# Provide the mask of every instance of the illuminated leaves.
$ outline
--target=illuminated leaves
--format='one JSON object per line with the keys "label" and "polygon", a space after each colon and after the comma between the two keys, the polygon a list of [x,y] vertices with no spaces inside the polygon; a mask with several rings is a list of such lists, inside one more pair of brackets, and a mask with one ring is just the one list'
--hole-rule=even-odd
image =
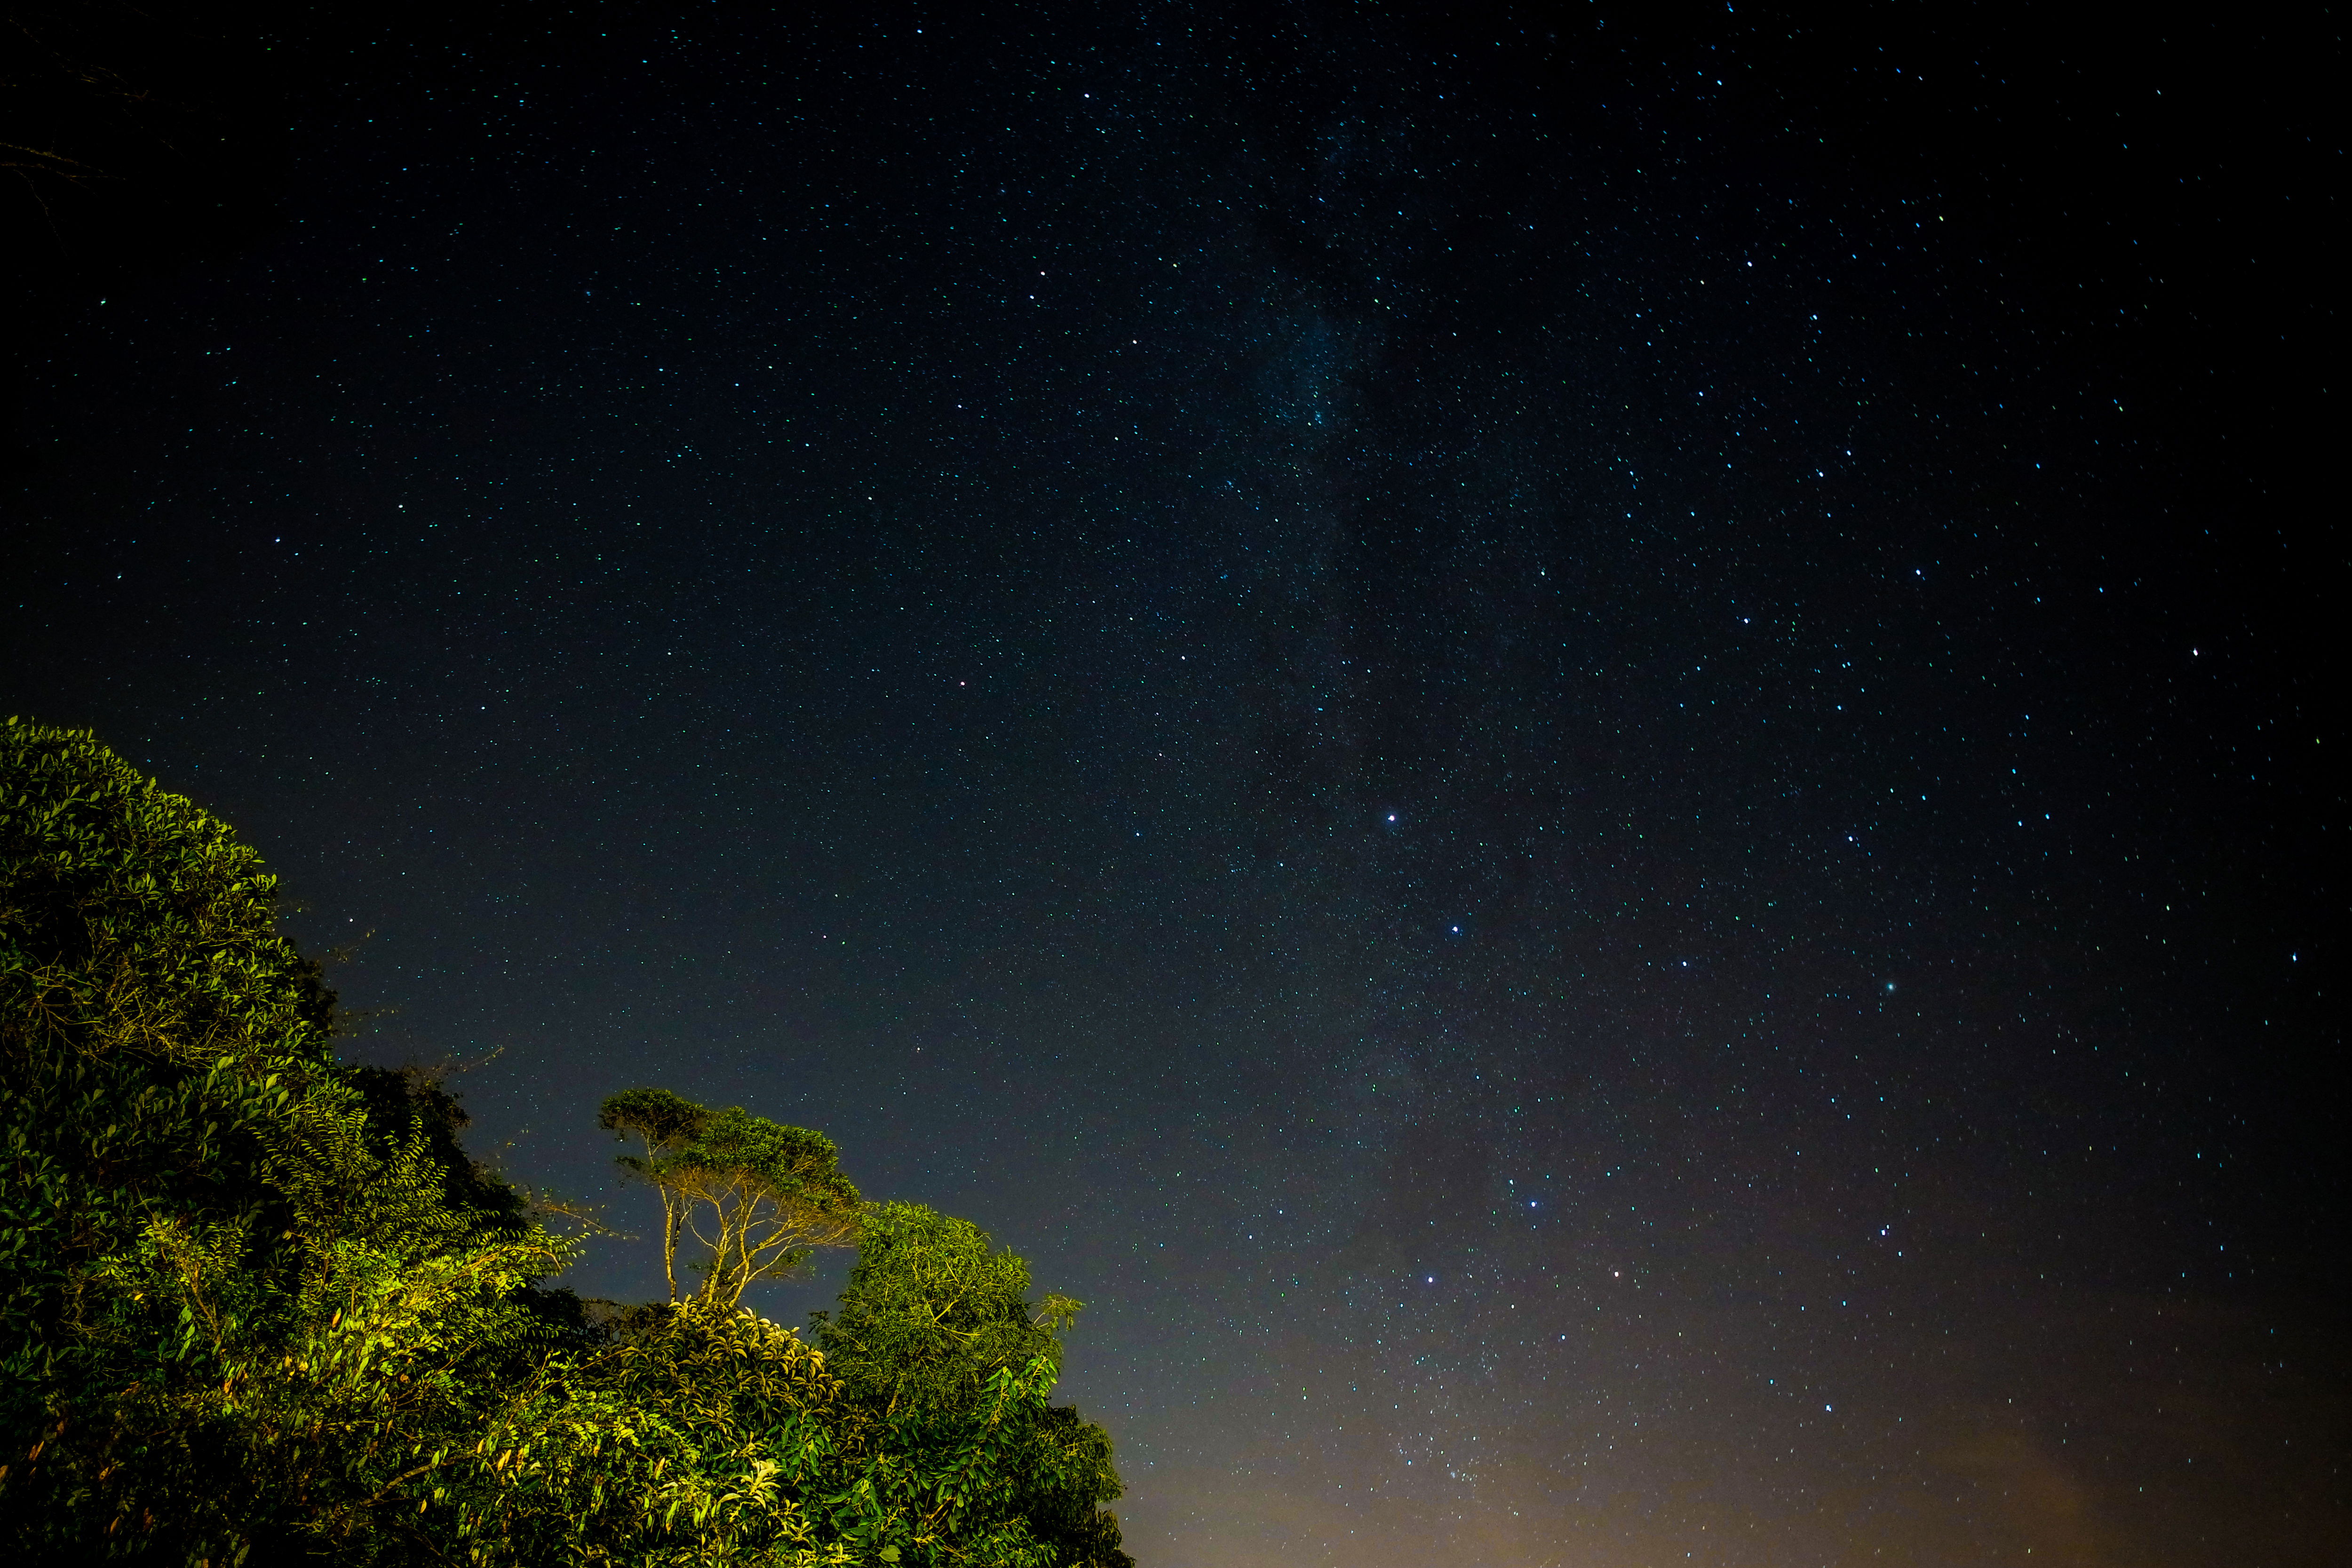
{"label": "illuminated leaves", "polygon": [[[914,1205],[866,1205],[823,1134],[646,1089],[608,1100],[604,1123],[644,1148],[624,1163],[663,1194],[666,1248],[690,1240],[701,1285],[688,1300],[599,1316],[537,1285],[572,1255],[520,1195],[463,1154],[456,1103],[429,1079],[336,1064],[330,1050],[334,998],[274,925],[275,883],[223,824],[139,775],[87,735],[9,721],[0,742],[0,1537],[22,1562],[143,1556],[222,1563],[311,1553],[354,1564],[435,1561],[512,1568],[551,1563],[793,1568],[1129,1568],[1105,1503],[1119,1492],[1102,1430],[1047,1404],[1075,1300],[1027,1301],[1027,1266],[970,1226]],[[793,1267],[812,1246],[863,1244],[841,1311],[814,1345],[737,1306],[748,1285]]]}

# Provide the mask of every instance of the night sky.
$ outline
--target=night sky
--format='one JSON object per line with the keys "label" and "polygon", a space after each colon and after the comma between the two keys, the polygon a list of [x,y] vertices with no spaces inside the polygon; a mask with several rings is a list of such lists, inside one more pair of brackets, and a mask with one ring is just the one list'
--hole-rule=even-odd
{"label": "night sky", "polygon": [[[2336,314],[2343,159],[2336,22],[2221,12],[2179,34],[2069,37],[1958,6],[1878,8],[1831,29],[1741,5],[1670,26],[1614,5],[1478,15],[1316,4],[867,7],[836,23],[736,5],[424,13],[275,36],[246,58],[254,153],[197,172],[237,195],[218,223],[61,230],[17,199],[11,247],[58,247],[11,340],[0,710],[88,728],[262,847],[360,1025],[361,1058],[458,1062],[477,1151],[643,1229],[653,1201],[616,1182],[597,1101],[639,1083],[824,1130],[863,1189],[972,1218],[1084,1301],[1061,1393],[1114,1435],[1129,1547],[1144,1567],[1750,1564],[2293,1565],[2340,1562],[2352,1529],[2341,1117],[2324,1068],[2342,1048],[2344,599]],[[644,1238],[597,1242],[566,1279],[589,1295],[658,1295],[658,1258]],[[838,1289],[840,1261],[759,1301],[795,1321]]]}

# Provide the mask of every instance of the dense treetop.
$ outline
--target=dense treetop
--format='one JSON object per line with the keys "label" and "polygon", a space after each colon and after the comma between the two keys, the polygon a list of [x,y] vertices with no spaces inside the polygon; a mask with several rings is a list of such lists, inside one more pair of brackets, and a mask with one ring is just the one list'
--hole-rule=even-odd
{"label": "dense treetop", "polygon": [[[277,883],[225,824],[139,774],[88,734],[11,720],[0,730],[0,1535],[22,1560],[456,1562],[1116,1568],[1129,1563],[1107,1504],[1121,1491],[1104,1432],[1049,1401],[1074,1301],[1027,1302],[1027,1267],[968,1225],[910,1203],[866,1204],[822,1133],[641,1088],[613,1096],[601,1121],[644,1149],[623,1163],[660,1194],[672,1299],[631,1309],[545,1288],[577,1249],[525,1195],[464,1152],[464,1111],[436,1077],[338,1062],[335,1001],[319,969],[275,929]],[[748,1286],[793,1268],[817,1245],[859,1246],[848,1289],[810,1343],[739,1306]],[[701,1283],[681,1300],[675,1260],[684,1237]]]}

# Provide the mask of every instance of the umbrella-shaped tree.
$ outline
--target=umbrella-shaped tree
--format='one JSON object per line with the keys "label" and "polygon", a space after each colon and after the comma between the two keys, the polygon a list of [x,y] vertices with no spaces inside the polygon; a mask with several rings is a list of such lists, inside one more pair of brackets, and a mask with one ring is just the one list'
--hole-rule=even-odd
{"label": "umbrella-shaped tree", "polygon": [[608,1098],[600,1111],[599,1125],[644,1142],[645,1154],[620,1156],[623,1170],[654,1186],[663,1204],[663,1257],[673,1303],[679,1299],[677,1253],[682,1238],[692,1237],[705,1255],[688,1264],[704,1275],[693,1299],[700,1304],[732,1310],[753,1281],[783,1276],[821,1247],[854,1245],[866,1207],[855,1185],[838,1170],[838,1148],[822,1133],[770,1121],[733,1107],[712,1110],[665,1090],[639,1088]]}

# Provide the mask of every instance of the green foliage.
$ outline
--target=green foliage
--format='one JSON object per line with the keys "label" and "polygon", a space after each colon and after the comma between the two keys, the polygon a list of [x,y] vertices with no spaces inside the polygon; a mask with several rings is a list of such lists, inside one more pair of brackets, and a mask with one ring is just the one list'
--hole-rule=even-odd
{"label": "green foliage", "polygon": [[[152,1399],[154,1387],[217,1375],[216,1348],[247,1329],[293,1266],[284,1244],[289,1206],[253,1175],[299,1094],[332,1072],[325,1044],[332,1005],[317,972],[273,931],[275,884],[224,826],[144,779],[85,734],[11,722],[0,727],[0,1431],[34,1436],[0,1478],[11,1514],[55,1522],[68,1510],[89,1523],[106,1523],[125,1412]],[[28,1494],[52,1505],[26,1510]]]}
{"label": "green foliage", "polygon": [[564,1249],[456,1149],[447,1100],[431,1086],[338,1067],[330,1051],[333,1002],[317,969],[275,931],[276,882],[223,824],[141,776],[87,735],[11,721],[0,727],[0,1533],[26,1557],[108,1554],[236,1562],[256,1549],[366,1533],[426,1439],[477,1424],[480,1370],[551,1334],[517,1291],[560,1264]]}
{"label": "green foliage", "polygon": [[861,1483],[877,1515],[907,1522],[906,1560],[916,1563],[986,1563],[1014,1568],[1060,1563],[1129,1568],[1114,1518],[1101,1508],[1121,1494],[1106,1433],[1045,1401],[1058,1375],[1062,1351],[1055,1329],[1073,1319],[1079,1303],[1055,1295],[1033,1309],[1027,1264],[1011,1251],[995,1252],[980,1228],[916,1204],[890,1202],[871,1211],[838,1312],[817,1319],[815,1336],[849,1407],[836,1422],[845,1450],[866,1459]]}
{"label": "green foliage", "polygon": [[552,1562],[666,1564],[772,1564],[798,1568],[860,1561],[823,1548],[793,1484],[829,1451],[824,1417],[836,1392],[818,1355],[792,1334],[746,1312],[642,1308],[608,1327],[605,1341],[583,1355],[551,1361],[529,1398],[514,1401],[447,1469],[429,1505],[454,1537],[452,1554],[477,1564],[520,1567]]}
{"label": "green foliage", "polygon": [[673,1303],[678,1299],[676,1251],[681,1234],[695,1237],[704,1255],[691,1265],[704,1276],[695,1297],[709,1307],[733,1308],[752,1282],[786,1276],[818,1247],[845,1245],[856,1236],[864,1205],[857,1190],[838,1169],[838,1149],[821,1133],[769,1121],[732,1107],[712,1111],[664,1090],[637,1088],[609,1098],[600,1110],[599,1126],[640,1139],[646,1152],[617,1159],[624,1172],[654,1186],[663,1205],[664,1261]]}
{"label": "green foliage", "polygon": [[1027,1299],[1030,1282],[1026,1263],[1010,1251],[993,1252],[979,1227],[913,1203],[887,1203],[871,1214],[838,1310],[818,1321],[817,1340],[853,1397],[887,1412],[961,1409],[972,1405],[993,1373],[1041,1358],[1058,1374],[1060,1350],[1056,1337],[1032,1319]]}
{"label": "green foliage", "polygon": [[519,1295],[520,1286],[561,1264],[564,1248],[538,1226],[483,1217],[450,1205],[430,1140],[419,1129],[380,1156],[359,1095],[330,1084],[297,1103],[257,1173],[286,1197],[295,1267],[257,1278],[245,1269],[246,1237],[231,1226],[157,1222],[128,1253],[108,1259],[105,1272],[133,1311],[118,1348],[131,1361],[159,1338],[179,1364],[142,1379],[96,1424],[85,1415],[89,1462],[119,1477],[112,1511],[176,1521],[186,1554],[235,1559],[257,1543],[310,1542],[354,1561],[404,1557],[431,1534],[400,1506],[486,1423],[523,1418],[551,1331]]}
{"label": "green foliage", "polygon": [[0,728],[0,1113],[6,1141],[0,1156],[0,1343],[14,1350],[0,1371],[12,1393],[57,1356],[69,1356],[96,1304],[88,1294],[96,1261],[129,1245],[158,1216],[238,1217],[268,1244],[269,1195],[243,1177],[298,1094],[332,1072],[326,1044],[333,1003],[313,965],[274,931],[275,881],[222,823],[153,785],[82,732],[42,730],[13,719]]}
{"label": "green foliage", "polygon": [[[572,1255],[518,1192],[463,1152],[464,1111],[433,1077],[337,1064],[332,994],[275,928],[275,883],[224,825],[140,776],[86,734],[9,721],[0,731],[0,1538],[18,1561],[459,1563],[502,1568],[556,1563],[837,1568],[1128,1568],[1107,1503],[1119,1494],[1105,1434],[1048,1402],[1074,1301],[1026,1302],[1027,1268],[970,1226],[912,1205],[866,1205],[822,1134],[641,1089],[613,1097],[600,1120],[646,1150],[624,1163],[664,1195],[667,1257],[683,1234],[700,1237],[702,1287],[682,1303],[610,1310],[538,1286]],[[864,1243],[839,1314],[810,1343],[736,1305],[749,1284],[852,1237]]]}
{"label": "green foliage", "polygon": [[[639,1135],[646,1144],[648,1160],[672,1153],[697,1136],[710,1118],[710,1111],[667,1090],[640,1087],[608,1097],[600,1110],[598,1126],[607,1130]],[[624,1161],[630,1169],[643,1169],[635,1161]]]}

